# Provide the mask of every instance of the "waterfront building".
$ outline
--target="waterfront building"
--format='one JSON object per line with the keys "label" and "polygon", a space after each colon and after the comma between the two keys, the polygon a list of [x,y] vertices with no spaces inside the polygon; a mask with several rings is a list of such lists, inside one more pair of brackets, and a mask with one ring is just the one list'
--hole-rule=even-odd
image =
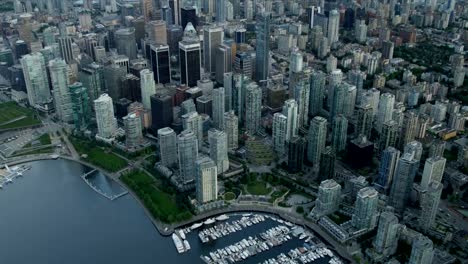
{"label": "waterfront building", "polygon": [[55,108],[58,117],[61,122],[67,123],[71,123],[73,120],[73,112],[68,80],[68,67],[65,61],[60,59],[54,59],[49,62],[50,77],[53,91],[52,92],[54,100]]}
{"label": "waterfront building", "polygon": [[321,154],[320,165],[319,173],[320,179],[333,179],[335,176],[335,168],[336,154],[333,148],[329,146],[327,146]]}
{"label": "waterfront building", "polygon": [[[179,168],[180,174],[179,172],[180,179],[184,182],[190,182],[194,180],[196,174],[197,176],[196,170],[195,163],[198,158],[198,141],[196,135],[190,130],[183,130],[177,137],[178,158],[179,164]],[[213,166],[216,167],[216,165]]]}
{"label": "waterfront building", "polygon": [[214,161],[207,157],[202,157],[196,160],[196,180],[195,178],[196,186],[196,191],[197,201],[200,203],[205,203],[216,200],[218,191],[217,174],[217,167]]}
{"label": "waterfront building", "polygon": [[94,107],[96,114],[96,119],[98,130],[97,137],[104,139],[111,139],[115,135],[117,128],[117,121],[114,115],[113,100],[109,95],[104,93],[99,98],[94,101]]}
{"label": "waterfront building", "polygon": [[331,214],[338,210],[340,201],[341,191],[341,186],[337,182],[332,179],[328,179],[321,182],[320,187],[319,185],[318,195],[315,203],[315,207],[312,209],[311,214],[318,217]]}
{"label": "waterfront building", "polygon": [[143,142],[143,137],[141,120],[140,116],[135,113],[129,113],[129,114],[124,117],[123,116],[123,120],[125,131],[126,148],[134,148],[136,147]]}
{"label": "waterfront building", "polygon": [[308,79],[302,79],[295,85],[293,95],[294,98],[297,103],[297,128],[303,128],[307,127],[309,118],[309,113],[310,87]]}
{"label": "waterfront building", "polygon": [[165,127],[160,129],[157,131],[159,147],[161,163],[164,166],[171,168],[177,166],[177,139],[175,131],[169,127]]}
{"label": "waterfront building", "polygon": [[87,90],[81,83],[74,83],[68,87],[70,94],[72,107],[73,119],[74,128],[78,131],[85,131],[90,124],[91,120],[91,112],[90,99],[88,95]]}
{"label": "waterfront building", "polygon": [[377,220],[377,215],[378,193],[373,187],[367,187],[360,190],[357,195],[354,212],[352,218],[352,223],[354,227],[358,230],[369,230],[374,228],[376,224]]}
{"label": "waterfront building", "polygon": [[52,98],[50,93],[49,84],[47,72],[44,58],[41,53],[31,53],[23,56],[20,60],[23,71],[27,91],[28,101],[29,105],[36,108],[47,109],[47,104],[50,103]]}

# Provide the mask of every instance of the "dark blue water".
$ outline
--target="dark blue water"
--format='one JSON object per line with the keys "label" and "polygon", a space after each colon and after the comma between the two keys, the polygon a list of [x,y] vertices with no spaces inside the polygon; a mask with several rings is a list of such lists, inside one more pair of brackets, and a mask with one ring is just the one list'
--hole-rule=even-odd
{"label": "dark blue water", "polygon": [[[89,169],[77,163],[63,160],[33,162],[31,170],[25,172],[23,176],[0,190],[0,264],[64,264],[86,263],[107,264],[122,264],[171,263],[182,264],[202,263],[200,255],[206,255],[214,249],[224,247],[261,232],[278,224],[270,220],[235,233],[209,244],[201,244],[195,231],[187,236],[193,250],[178,255],[171,238],[160,236],[135,199],[130,195],[126,195],[116,200],[112,201],[95,192],[79,176]],[[267,258],[273,257],[303,244],[298,240],[292,240],[281,246],[255,256],[242,263],[257,263]]]}

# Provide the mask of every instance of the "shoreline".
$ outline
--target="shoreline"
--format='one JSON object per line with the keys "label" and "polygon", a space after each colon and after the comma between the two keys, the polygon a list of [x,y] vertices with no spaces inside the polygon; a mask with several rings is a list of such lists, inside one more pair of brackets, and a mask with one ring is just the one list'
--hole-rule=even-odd
{"label": "shoreline", "polygon": [[[177,229],[214,217],[224,214],[237,213],[264,213],[274,215],[282,219],[304,227],[311,231],[325,244],[339,256],[343,259],[351,263],[355,262],[345,249],[329,235],[325,231],[320,229],[315,223],[308,221],[303,217],[286,211],[281,209],[259,204],[241,205],[230,205],[226,207],[198,215],[196,215],[190,219],[182,222],[171,224],[167,224],[155,219],[136,194],[121,181],[118,176],[114,177],[104,170],[86,162],[65,156],[59,156],[58,158],[79,163],[89,168],[96,169],[128,191],[128,192],[136,201],[143,210],[148,218],[161,236],[168,237]],[[15,161],[5,163],[11,165],[15,165],[37,161],[46,160],[56,160],[49,155]]]}

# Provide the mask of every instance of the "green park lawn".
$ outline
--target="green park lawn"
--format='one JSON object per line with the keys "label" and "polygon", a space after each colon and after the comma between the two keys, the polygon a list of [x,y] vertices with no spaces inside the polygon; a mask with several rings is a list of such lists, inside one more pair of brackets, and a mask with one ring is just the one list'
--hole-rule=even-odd
{"label": "green park lawn", "polygon": [[82,159],[92,164],[102,168],[110,172],[116,172],[124,168],[128,165],[127,161],[123,159],[115,154],[99,146],[97,146],[91,142],[76,138],[70,138],[70,140],[79,154],[82,155],[87,155],[87,157]]}
{"label": "green park lawn", "polygon": [[231,192],[226,192],[224,195],[224,200],[229,201],[234,200],[236,197],[235,193]]}
{"label": "green park lawn", "polygon": [[139,198],[154,217],[166,223],[170,223],[189,219],[192,215],[189,211],[178,206],[175,196],[157,187],[157,183],[155,179],[146,173],[141,171],[136,170],[121,176],[121,180],[131,189],[136,193]]}
{"label": "green park lawn", "polygon": [[265,182],[261,181],[252,181],[247,184],[246,188],[249,193],[253,195],[266,195],[270,193],[271,192],[271,188],[267,187],[267,185]]}
{"label": "green park lawn", "polygon": [[[0,103],[0,130],[5,129],[12,129],[41,124],[40,120],[36,116],[34,111],[20,106],[13,102],[7,102],[5,103]],[[13,122],[11,121],[18,118],[22,118],[18,120]]]}

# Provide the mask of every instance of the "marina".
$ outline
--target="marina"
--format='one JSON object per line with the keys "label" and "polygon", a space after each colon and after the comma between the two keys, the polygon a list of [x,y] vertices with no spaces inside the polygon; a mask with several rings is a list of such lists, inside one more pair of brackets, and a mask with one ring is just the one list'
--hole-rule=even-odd
{"label": "marina", "polygon": [[[295,247],[278,255],[260,261],[265,264],[286,263],[310,263],[322,259],[330,264],[342,264],[339,258],[335,256],[332,252],[309,231],[300,226],[284,220],[272,215],[244,213],[245,214],[232,214],[228,215],[224,214],[214,218],[209,218],[202,222],[195,223],[190,226],[176,230],[172,235],[172,239],[178,253],[180,254],[190,251],[192,247],[189,242],[189,237],[193,232],[198,231],[197,237],[199,241],[198,243],[210,245],[219,240],[222,240],[236,233],[241,233],[250,234],[237,241],[207,252],[199,257],[204,263],[211,264],[218,263],[223,264],[243,262],[261,253],[268,252],[292,240],[299,241],[302,246]],[[263,223],[268,220],[273,225],[262,232],[255,234],[245,231],[245,229]]]}
{"label": "marina", "polygon": [[5,169],[0,169],[0,189],[2,189],[8,184],[13,183],[14,178],[22,177],[24,172],[30,169],[31,167],[26,165],[16,166],[15,166],[11,168],[6,164],[5,163],[4,168]]}

